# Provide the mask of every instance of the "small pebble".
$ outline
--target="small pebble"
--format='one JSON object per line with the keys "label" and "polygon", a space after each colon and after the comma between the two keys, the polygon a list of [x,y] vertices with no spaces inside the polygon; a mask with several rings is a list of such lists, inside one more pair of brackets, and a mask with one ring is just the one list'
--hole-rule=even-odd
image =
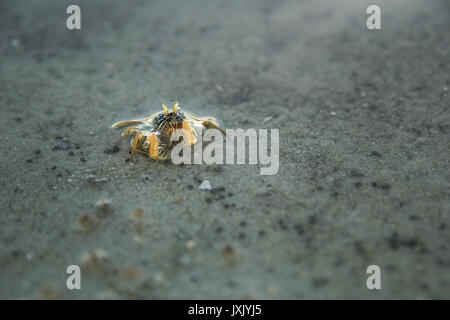
{"label": "small pebble", "polygon": [[81,230],[86,231],[90,230],[92,226],[96,223],[95,219],[90,218],[88,215],[84,214],[83,214],[78,218],[78,222],[81,228]]}
{"label": "small pebble", "polygon": [[101,217],[105,217],[109,216],[112,212],[111,200],[99,200],[96,204],[96,206],[97,210]]}
{"label": "small pebble", "polygon": [[119,299],[117,293],[112,290],[107,289],[96,293],[95,292],[94,298],[100,300],[115,300]]}
{"label": "small pebble", "polygon": [[276,296],[278,293],[278,288],[276,286],[270,285],[269,285],[266,290],[267,290],[268,295],[272,296]]}
{"label": "small pebble", "polygon": [[124,278],[128,279],[137,278],[135,277],[139,276],[140,272],[137,268],[133,267],[129,267],[122,272],[121,276]]}
{"label": "small pebble", "polygon": [[99,267],[105,263],[108,258],[108,254],[105,250],[101,249],[96,249],[95,251],[91,252],[85,252],[81,257],[81,265],[85,267]]}
{"label": "small pebble", "polygon": [[192,250],[195,246],[195,241],[193,240],[188,240],[186,243],[186,247],[187,249]]}
{"label": "small pebble", "polygon": [[200,185],[199,188],[203,190],[211,190],[212,188],[210,182],[208,180],[204,180]]}
{"label": "small pebble", "polygon": [[10,43],[13,48],[18,48],[20,45],[20,40],[18,39],[12,39]]}
{"label": "small pebble", "polygon": [[165,281],[164,276],[162,273],[158,272],[154,275],[153,280],[155,283],[155,284],[159,285],[163,285]]}
{"label": "small pebble", "polygon": [[42,299],[47,300],[54,300],[58,298],[58,296],[56,292],[53,288],[49,287],[47,287],[40,290],[40,295]]}
{"label": "small pebble", "polygon": [[132,214],[132,218],[143,218],[144,216],[144,210],[140,208],[136,208]]}

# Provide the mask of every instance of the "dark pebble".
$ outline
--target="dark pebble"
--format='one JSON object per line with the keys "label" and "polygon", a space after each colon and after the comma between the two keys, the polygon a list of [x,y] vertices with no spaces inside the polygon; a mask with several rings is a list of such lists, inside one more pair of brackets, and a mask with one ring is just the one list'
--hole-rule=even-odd
{"label": "dark pebble", "polygon": [[14,250],[13,252],[12,250],[12,256],[14,257],[18,257],[21,253],[22,252],[18,250]]}
{"label": "dark pebble", "polygon": [[309,223],[311,224],[315,224],[317,221],[317,217],[315,215],[311,215],[308,219]]}
{"label": "dark pebble", "polygon": [[299,235],[305,234],[304,233],[304,228],[302,224],[298,224],[294,227],[296,231]]}
{"label": "dark pebble", "polygon": [[108,154],[112,154],[117,153],[121,150],[120,149],[118,146],[113,146],[115,147],[105,149],[104,152],[104,153]]}
{"label": "dark pebble", "polygon": [[388,184],[381,184],[379,187],[383,190],[389,190],[390,189],[390,185]]}
{"label": "dark pebble", "polygon": [[394,232],[387,240],[388,243],[391,249],[395,250],[401,247],[414,248],[419,245],[419,241],[417,239],[413,238],[400,238],[396,232]]}
{"label": "dark pebble", "polygon": [[364,175],[360,170],[356,169],[351,169],[350,171],[350,175],[351,177],[355,177],[359,178],[364,177]]}
{"label": "dark pebble", "polygon": [[380,158],[382,156],[381,153],[380,153],[377,151],[373,151],[369,154],[371,155],[369,156],[376,157]]}
{"label": "dark pebble", "polygon": [[279,221],[278,219],[278,223],[281,229],[285,230],[288,229],[287,225],[286,225],[284,220],[280,219]]}
{"label": "dark pebble", "polygon": [[212,193],[224,192],[225,190],[226,189],[222,186],[223,187],[218,187],[211,190]]}

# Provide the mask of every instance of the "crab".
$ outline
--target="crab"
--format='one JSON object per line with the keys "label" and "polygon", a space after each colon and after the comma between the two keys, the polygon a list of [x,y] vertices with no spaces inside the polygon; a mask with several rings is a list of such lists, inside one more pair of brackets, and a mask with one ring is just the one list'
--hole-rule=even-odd
{"label": "crab", "polygon": [[166,160],[168,156],[168,152],[172,145],[172,136],[176,129],[183,129],[184,136],[183,141],[189,145],[194,145],[197,141],[196,133],[193,127],[199,125],[206,129],[216,129],[225,135],[225,132],[219,127],[215,118],[211,117],[195,117],[181,110],[177,101],[174,102],[173,112],[169,112],[166,104],[163,104],[163,110],[147,118],[135,120],[123,121],[112,124],[112,128],[118,128],[126,126],[130,126],[123,131],[120,141],[131,135],[130,149],[131,159],[134,160],[134,154],[139,153],[147,155],[152,159],[157,160]]}

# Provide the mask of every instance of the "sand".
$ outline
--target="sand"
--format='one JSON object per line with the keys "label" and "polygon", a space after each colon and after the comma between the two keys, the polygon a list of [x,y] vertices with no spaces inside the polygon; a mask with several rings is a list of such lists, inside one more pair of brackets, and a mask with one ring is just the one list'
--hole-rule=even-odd
{"label": "sand", "polygon": [[[81,7],[82,29],[70,31],[65,26],[67,1],[0,1],[0,108],[1,112],[0,209],[0,298],[7,299],[377,299],[441,299],[450,297],[449,145],[450,29],[448,0],[377,1],[382,11],[382,30],[369,31],[366,27],[368,1],[128,1],[75,1]],[[224,128],[280,129],[280,165],[278,175],[262,176],[258,165],[175,165],[170,162],[158,162],[139,155],[131,162],[127,142],[116,145],[122,131],[109,128],[113,122],[151,115],[177,99],[183,109],[199,116],[215,116]],[[67,266],[81,266],[81,290],[66,289]],[[366,267],[377,264],[381,270],[381,290],[368,290]],[[209,180],[212,190],[198,188],[204,180]]]}

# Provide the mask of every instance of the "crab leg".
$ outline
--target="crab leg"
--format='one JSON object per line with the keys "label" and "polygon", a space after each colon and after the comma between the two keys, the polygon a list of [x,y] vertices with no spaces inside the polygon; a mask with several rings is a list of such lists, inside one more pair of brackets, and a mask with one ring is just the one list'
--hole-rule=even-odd
{"label": "crab leg", "polygon": [[218,126],[217,122],[209,120],[205,120],[207,121],[203,121],[202,124],[205,128],[210,129],[215,129],[219,130],[222,134],[226,136],[226,132]]}
{"label": "crab leg", "polygon": [[114,123],[111,127],[114,128],[118,128],[129,125],[136,124],[146,123],[150,125],[152,125],[152,123],[154,119],[159,113],[157,113],[147,118],[141,119],[131,120]]}
{"label": "crab leg", "polygon": [[130,127],[123,131],[122,135],[119,141],[119,142],[121,141],[129,135],[132,134],[136,133],[138,130],[142,128],[142,126],[133,126],[135,127]]}
{"label": "crab leg", "polygon": [[204,127],[208,129],[212,128],[215,129],[219,130],[222,134],[226,135],[225,131],[219,127],[217,122],[215,118],[211,117],[195,117],[186,113],[185,112],[185,116],[190,119],[201,122]]}
{"label": "crab leg", "polygon": [[189,121],[183,120],[182,125],[183,130],[186,141],[184,142],[187,143],[189,145],[193,145],[196,143],[197,139],[193,128]]}
{"label": "crab leg", "polygon": [[149,151],[148,156],[153,159],[156,160],[165,160],[165,157],[161,157],[160,154],[160,141],[158,137],[155,132],[153,132],[148,136],[149,146]]}
{"label": "crab leg", "polygon": [[143,132],[137,132],[133,138],[132,141],[130,149],[131,159],[132,161],[134,158],[134,154],[138,151],[137,147],[141,139],[141,137],[144,137],[145,139],[145,136]]}

